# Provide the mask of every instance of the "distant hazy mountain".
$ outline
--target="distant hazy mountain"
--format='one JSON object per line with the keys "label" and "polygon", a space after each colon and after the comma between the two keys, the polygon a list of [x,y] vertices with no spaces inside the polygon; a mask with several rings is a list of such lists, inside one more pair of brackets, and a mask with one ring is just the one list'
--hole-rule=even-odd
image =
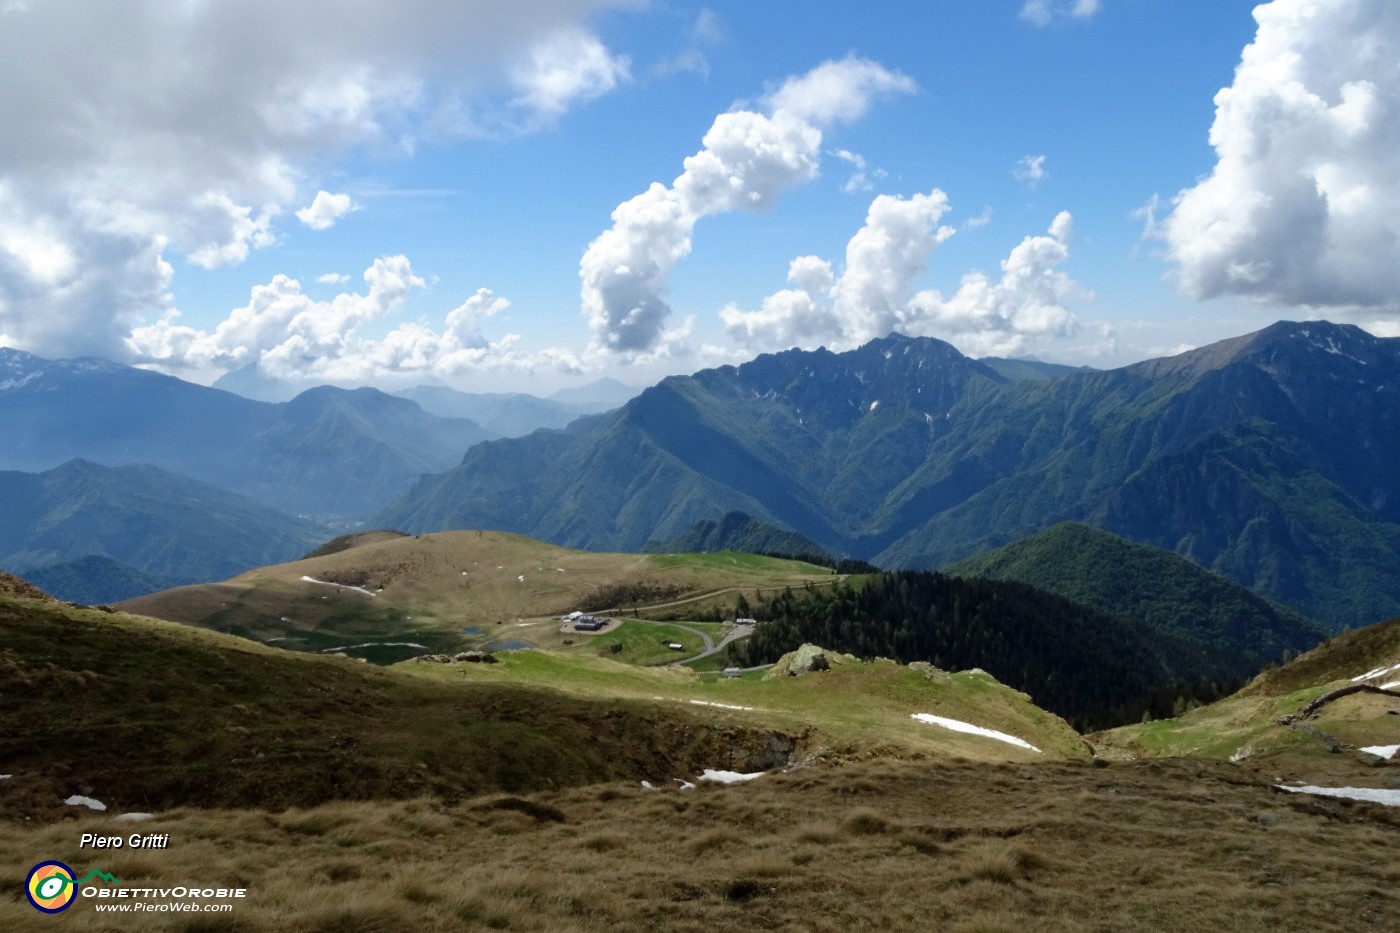
{"label": "distant hazy mountain", "polygon": [[1160,631],[1180,636],[1209,649],[1215,657],[1233,660],[1233,676],[1251,677],[1267,664],[1283,661],[1285,652],[1302,653],[1318,645],[1327,635],[1321,626],[1292,611],[1279,606],[1173,552],[1130,542],[1116,535],[1078,523],[1066,522],[1001,548],[972,557],[942,569],[946,575],[1020,581],[1101,611],[1140,621]]}
{"label": "distant hazy mountain", "polygon": [[412,531],[483,527],[515,531],[570,546],[636,550],[648,541],[674,539],[696,523],[733,510],[802,533],[827,549],[891,567],[936,567],[1015,540],[1070,518],[1176,552],[1336,628],[1400,614],[1400,360],[1400,339],[1379,339],[1351,325],[1281,323],[1183,355],[1108,371],[1071,372],[1051,379],[1013,379],[937,340],[892,335],[846,353],[789,351],[661,382],[616,411],[523,438],[479,444],[452,471],[421,479],[372,523]]}
{"label": "distant hazy mountain", "polygon": [[834,557],[804,535],[763,522],[737,511],[728,513],[719,519],[698,522],[685,533],[671,540],[649,542],[642,550],[653,553],[711,553],[724,551],[809,557],[817,557],[830,560]]}
{"label": "distant hazy mountain", "polygon": [[571,404],[521,393],[468,393],[442,386],[418,386],[394,394],[415,402],[428,412],[436,416],[469,419],[497,437],[519,437],[541,428],[562,428],[583,415],[594,413],[597,409],[591,406]]}
{"label": "distant hazy mountain", "polygon": [[422,473],[447,469],[473,444],[492,435],[470,420],[432,417],[413,402],[370,389],[315,388],[281,404],[258,402],[156,373],[91,359],[52,361],[0,347],[0,418],[5,440],[0,446],[0,468],[40,471],[77,457],[108,464],[148,463],[254,497],[293,514],[358,516],[378,507]]}
{"label": "distant hazy mountain", "polygon": [[581,386],[557,390],[549,395],[548,399],[583,408],[593,414],[617,408],[641,393],[642,389],[627,385],[608,377],[603,377]]}
{"label": "distant hazy mountain", "polygon": [[262,374],[256,362],[226,373],[213,382],[212,387],[238,395],[248,399],[267,402],[287,402],[304,391],[319,386],[315,381],[291,381],[272,378]]}
{"label": "distant hazy mountain", "polygon": [[[76,459],[44,473],[0,472],[0,567],[46,582],[38,584],[61,598],[84,602],[100,602],[126,598],[120,593],[151,581],[157,589],[173,584],[223,579],[254,567],[295,558],[326,537],[322,529],[241,496],[149,466],[106,467]],[[73,561],[94,556],[111,560],[72,567]],[[97,574],[81,582],[76,576],[83,568]]]}

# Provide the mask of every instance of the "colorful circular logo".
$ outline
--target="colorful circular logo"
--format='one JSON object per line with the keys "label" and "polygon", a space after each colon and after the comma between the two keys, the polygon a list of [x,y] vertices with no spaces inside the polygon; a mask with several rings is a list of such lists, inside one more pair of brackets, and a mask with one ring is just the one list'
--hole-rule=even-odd
{"label": "colorful circular logo", "polygon": [[60,912],[70,907],[76,897],[76,889],[73,872],[66,864],[56,861],[46,861],[33,866],[26,879],[26,896],[30,904],[39,911],[52,914]]}

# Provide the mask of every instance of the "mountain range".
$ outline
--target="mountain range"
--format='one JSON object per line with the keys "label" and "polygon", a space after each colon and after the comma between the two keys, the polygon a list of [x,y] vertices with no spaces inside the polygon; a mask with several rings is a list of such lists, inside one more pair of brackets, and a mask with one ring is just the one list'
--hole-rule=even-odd
{"label": "mountain range", "polygon": [[845,353],[792,350],[661,382],[614,412],[578,420],[565,429],[476,445],[455,468],[420,480],[371,521],[410,532],[477,527],[505,529],[580,548],[634,550],[735,510],[804,535],[829,551],[889,567],[936,568],[1072,519],[1175,552],[1332,627],[1368,622],[1400,611],[1400,343],[1347,325],[1281,322],[1260,331],[1171,357],[1111,370],[1011,376],[938,340],[891,335]]}
{"label": "mountain range", "polygon": [[448,469],[468,447],[492,434],[470,420],[432,416],[413,402],[372,389],[313,388],[284,403],[259,402],[164,375],[95,359],[51,360],[0,347],[0,423],[4,423],[6,442],[0,446],[0,469],[44,471],[77,457],[106,465],[149,464],[236,492],[292,514],[322,517],[359,517],[381,506],[421,473]]}
{"label": "mountain range", "polygon": [[565,391],[557,397],[543,398],[524,393],[469,393],[442,386],[420,386],[394,393],[400,397],[412,400],[432,415],[470,419],[497,437],[520,437],[542,428],[562,428],[583,415],[599,413],[620,406],[637,393],[618,382],[611,384],[618,388],[612,391],[608,385],[581,388],[578,400]]}
{"label": "mountain range", "polygon": [[150,466],[109,467],[75,459],[45,473],[0,472],[0,501],[7,503],[0,515],[0,566],[37,581],[38,585],[62,599],[88,603],[113,601],[180,584],[225,578],[257,566],[288,560],[305,553],[326,537],[324,529],[239,495]]}

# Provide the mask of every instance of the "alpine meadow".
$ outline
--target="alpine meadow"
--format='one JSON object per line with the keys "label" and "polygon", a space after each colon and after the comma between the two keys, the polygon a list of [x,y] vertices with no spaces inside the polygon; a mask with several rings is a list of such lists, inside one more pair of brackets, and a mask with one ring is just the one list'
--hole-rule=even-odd
{"label": "alpine meadow", "polygon": [[1400,6],[1389,0],[1007,0],[1001,3],[744,3],[737,0],[526,0],[522,3],[11,0],[0,12],[0,930],[183,933],[521,933],[934,930],[956,933],[1308,933],[1400,930],[1400,87]]}

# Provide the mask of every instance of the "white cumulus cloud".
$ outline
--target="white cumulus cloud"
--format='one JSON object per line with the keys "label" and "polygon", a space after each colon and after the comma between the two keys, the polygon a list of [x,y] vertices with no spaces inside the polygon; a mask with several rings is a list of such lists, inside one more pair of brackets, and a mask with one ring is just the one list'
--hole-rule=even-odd
{"label": "white cumulus cloud", "polygon": [[409,294],[426,286],[404,255],[379,258],[364,273],[365,291],[340,293],[328,300],[316,300],[304,293],[299,282],[282,274],[252,289],[248,304],[235,309],[210,332],[179,324],[179,311],[171,310],[157,323],[134,328],[127,342],[134,362],[167,371],[212,373],[256,363],[261,372],[272,378],[355,383],[381,376],[420,373],[447,376],[475,369],[503,368],[578,371],[582,366],[571,352],[553,348],[530,354],[516,348],[520,337],[509,334],[494,343],[482,334],[481,323],[510,307],[508,300],[483,287],[447,314],[439,330],[420,322],[401,323],[379,339],[363,335],[363,327],[400,311]]}
{"label": "white cumulus cloud", "polygon": [[[207,269],[232,264],[276,243],[278,219],[309,201],[316,172],[351,147],[372,147],[379,153],[409,152],[421,137],[455,126],[442,116],[456,110],[497,112],[508,130],[532,130],[618,84],[620,62],[584,26],[592,12],[631,0],[539,0],[528,5],[420,0],[346,6],[333,0],[202,0],[198,2],[48,0],[6,6],[0,36],[0,158],[0,329],[9,341],[45,355],[123,355],[131,328],[171,310],[169,292],[175,259]],[[334,219],[335,202],[320,201],[303,220],[314,225]]]}
{"label": "white cumulus cloud", "polygon": [[996,282],[980,271],[965,274],[956,292],[946,300],[937,290],[922,291],[913,297],[909,316],[923,333],[945,337],[972,355],[1015,355],[1025,352],[1029,341],[1072,336],[1079,331],[1079,320],[1066,303],[1077,297],[1089,297],[1089,293],[1058,267],[1068,259],[1073,217],[1066,211],[1056,216],[1045,235],[1025,237],[1000,264],[1001,276]]}
{"label": "white cumulus cloud", "polygon": [[865,223],[847,244],[844,271],[837,277],[830,263],[813,256],[799,257],[790,264],[788,279],[796,287],[768,295],[758,311],[744,311],[731,304],[720,311],[721,320],[732,338],[752,347],[766,349],[828,341],[841,345],[855,345],[896,330],[907,330],[911,323],[908,314],[913,282],[927,270],[926,257],[954,231],[937,223],[948,210],[948,199],[941,190],[905,198],[881,194],[871,202]]}
{"label": "white cumulus cloud", "polygon": [[1026,237],[1001,264],[1001,279],[993,281],[981,271],[965,274],[956,292],[948,299],[934,289],[911,294],[914,282],[926,271],[927,256],[955,232],[938,222],[948,209],[947,197],[937,189],[905,199],[882,194],[872,202],[865,224],[848,243],[844,270],[837,277],[829,263],[811,255],[792,261],[787,279],[794,286],[768,296],[757,311],[744,311],[731,304],[719,312],[729,336],[755,350],[826,344],[838,347],[854,346],[890,332],[944,337],[973,355],[1021,353],[1031,341],[1072,336],[1080,324],[1066,302],[1089,294],[1058,268],[1068,257],[1073,221],[1066,211],[1054,218],[1047,235]]}
{"label": "white cumulus cloud", "polygon": [[348,194],[332,194],[323,190],[319,190],[310,205],[295,212],[296,217],[305,225],[317,230],[328,229],[339,219],[346,214],[359,208]]}
{"label": "white cumulus cloud", "polygon": [[614,56],[596,36],[576,25],[560,30],[537,43],[512,73],[512,79],[518,91],[518,102],[541,119],[552,119],[577,104],[598,98],[630,79],[630,61],[626,56]]}
{"label": "white cumulus cloud", "polygon": [[700,218],[737,210],[760,210],[770,206],[784,189],[817,176],[824,126],[858,119],[878,96],[913,91],[913,81],[860,58],[824,62],[805,75],[789,78],[764,99],[766,113],[742,109],[718,116],[702,140],[702,150],[684,160],[682,173],[668,186],[658,183],[614,209],[611,226],[589,245],[580,263],[582,312],[588,320],[595,350],[637,354],[654,353],[662,342],[670,309],[662,296],[671,269],[691,250],[693,229]]}
{"label": "white cumulus cloud", "polygon": [[1400,5],[1385,0],[1276,0],[1256,7],[1257,34],[1244,50],[1231,86],[1218,92],[1210,140],[1218,158],[1210,176],[1176,195],[1170,215],[1149,227],[1165,240],[1183,292],[1197,300],[1226,295],[1333,314],[1383,316],[1400,314],[1400,87],[1396,64],[1400,59]]}

